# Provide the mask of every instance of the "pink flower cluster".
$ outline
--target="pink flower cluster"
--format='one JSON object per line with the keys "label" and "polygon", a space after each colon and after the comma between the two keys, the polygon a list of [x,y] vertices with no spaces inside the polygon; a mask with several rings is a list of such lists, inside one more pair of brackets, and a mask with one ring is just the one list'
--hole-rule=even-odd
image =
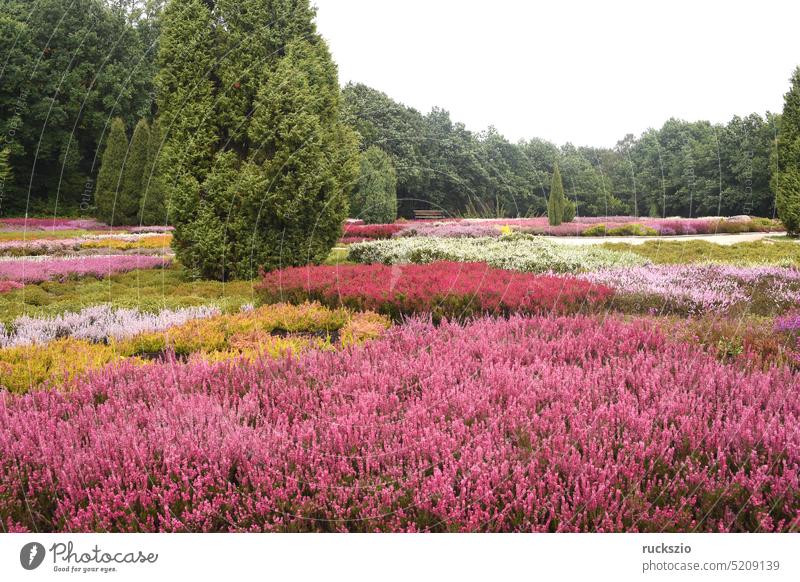
{"label": "pink flower cluster", "polygon": [[25,285],[16,281],[4,280],[0,280],[0,294],[9,292],[21,288]]}
{"label": "pink flower cluster", "polygon": [[10,531],[515,531],[795,531],[800,525],[800,376],[784,368],[747,372],[698,351],[694,345],[670,340],[643,323],[628,324],[615,319],[515,317],[509,320],[482,319],[465,326],[411,321],[369,345],[336,353],[314,352],[299,358],[181,365],[174,362],[111,368],[76,383],[68,392],[40,391],[18,397],[0,396],[0,522]]}
{"label": "pink flower cluster", "polygon": [[753,300],[755,292],[765,296],[773,307],[782,308],[800,303],[800,271],[792,268],[773,266],[761,266],[743,267],[728,265],[689,264],[685,265],[652,265],[636,267],[607,269],[579,274],[580,278],[596,283],[611,286],[620,294],[647,295],[657,296],[664,301],[663,307],[668,310],[677,307],[696,313],[712,311],[726,311],[737,305],[742,306]]}
{"label": "pink flower cluster", "polygon": [[554,226],[549,225],[547,217],[516,219],[502,219],[420,222],[409,222],[396,236],[470,237],[500,236],[502,227],[510,227],[513,231],[553,236],[582,236],[591,226],[607,225],[609,229],[613,229],[636,225],[655,230],[661,236],[680,235],[712,234],[732,232],[768,231],[777,229],[744,216],[745,220],[733,219],[727,220],[710,218],[688,219],[659,219],[612,216],[610,217],[578,217],[572,222]]}
{"label": "pink flower cluster", "polygon": [[84,242],[89,239],[81,238],[70,238],[66,239],[44,239],[22,240],[12,240],[0,241],[0,255],[13,255],[17,254],[40,255],[60,253],[79,250]]}
{"label": "pink flower cluster", "polygon": [[95,230],[109,227],[92,219],[47,218],[7,218],[5,219],[0,219],[0,230]]}
{"label": "pink flower cluster", "polygon": [[604,305],[613,293],[608,287],[569,277],[540,275],[497,269],[482,263],[437,262],[428,264],[386,265],[382,264],[297,267],[266,273],[258,289],[265,302],[301,302],[310,300],[333,306],[342,305],[356,309],[375,310],[399,319],[405,315],[431,312],[435,318],[446,317],[463,318],[478,313],[540,313],[545,312],[566,313]]}
{"label": "pink flower cluster", "polygon": [[374,240],[391,238],[396,233],[404,229],[403,224],[371,224],[367,225],[363,224],[346,223],[344,229],[342,240],[357,239],[359,243],[364,240]]}
{"label": "pink flower cluster", "polygon": [[10,280],[25,283],[33,283],[56,279],[63,280],[71,277],[90,276],[101,278],[112,274],[141,269],[160,268],[168,266],[171,262],[170,257],[139,255],[101,255],[57,258],[48,256],[5,259],[0,259],[0,280]]}

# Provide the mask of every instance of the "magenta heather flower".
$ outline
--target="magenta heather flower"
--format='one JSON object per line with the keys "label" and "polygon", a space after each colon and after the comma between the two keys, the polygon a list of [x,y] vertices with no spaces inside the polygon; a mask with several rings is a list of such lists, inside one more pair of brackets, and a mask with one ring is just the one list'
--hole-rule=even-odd
{"label": "magenta heather flower", "polygon": [[795,531],[800,525],[800,375],[784,367],[754,372],[721,362],[690,344],[668,339],[645,323],[583,317],[514,317],[509,320],[481,319],[465,326],[411,321],[364,347],[271,360],[181,364],[177,362],[113,367],[73,384],[67,392],[39,391],[22,396],[0,395],[0,519],[8,531]]}

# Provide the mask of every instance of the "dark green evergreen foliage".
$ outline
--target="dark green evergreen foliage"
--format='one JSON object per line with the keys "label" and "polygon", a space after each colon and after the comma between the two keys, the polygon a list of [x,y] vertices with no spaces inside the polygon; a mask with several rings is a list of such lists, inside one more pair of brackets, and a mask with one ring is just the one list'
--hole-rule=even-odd
{"label": "dark green evergreen foliage", "polygon": [[789,234],[795,236],[800,235],[800,66],[792,74],[790,91],[786,93],[782,118],[775,159],[776,169],[773,179],[773,187],[776,192],[776,204],[777,214],[786,227]]}
{"label": "dark green evergreen foliage", "polygon": [[121,186],[117,201],[115,212],[115,223],[121,225],[134,225],[139,223],[141,202],[143,195],[145,170],[147,163],[147,153],[150,136],[150,128],[148,122],[143,119],[138,122],[133,133],[125,162]]}
{"label": "dark green evergreen foliage", "polygon": [[149,139],[147,147],[147,157],[141,184],[142,188],[140,223],[146,225],[167,225],[167,209],[165,201],[165,193],[161,169],[161,151],[163,136],[160,119],[156,119],[150,128]]}
{"label": "dark green evergreen foliage", "polygon": [[221,279],[254,277],[260,267],[267,269],[323,261],[342,232],[342,224],[347,215],[347,198],[359,172],[356,135],[340,121],[338,73],[324,41],[315,33],[314,14],[307,0],[174,0],[165,8],[159,54],[158,101],[165,141],[159,164],[169,205],[169,222],[175,226],[173,243],[178,259],[198,277]]}
{"label": "dark green evergreen foliage", "polygon": [[563,220],[566,200],[561,176],[558,165],[556,164],[553,172],[548,200],[548,221],[551,226],[557,226],[561,224]]}
{"label": "dark green evergreen foliage", "polygon": [[0,132],[9,142],[15,178],[9,182],[2,211],[6,214],[29,212],[75,212],[90,202],[82,198],[97,173],[102,151],[98,150],[110,117],[122,117],[129,127],[150,111],[154,53],[148,53],[146,43],[152,42],[147,15],[134,16],[103,0],[0,0],[0,54],[4,63],[0,70]]}
{"label": "dark green evergreen foliage", "polygon": [[360,171],[358,185],[353,191],[350,206],[350,216],[361,219],[368,224],[393,223],[397,217],[397,176],[390,157],[382,150],[376,146],[372,146],[361,154]]}
{"label": "dark green evergreen foliage", "polygon": [[562,218],[562,222],[567,223],[572,222],[576,215],[576,206],[574,202],[568,198],[565,198],[563,211]]}
{"label": "dark green evergreen foliage", "polygon": [[2,204],[2,200],[9,182],[13,179],[13,173],[10,161],[10,154],[11,152],[9,148],[0,149],[0,204]]}
{"label": "dark green evergreen foliage", "polygon": [[623,214],[663,216],[678,215],[690,216],[751,214],[771,217],[775,199],[770,189],[770,154],[780,117],[772,114],[735,117],[726,125],[670,119],[659,129],[650,129],[638,138],[628,134],[613,148],[577,147],[568,143],[561,147],[540,138],[513,144],[493,129],[476,134],[451,121],[447,112],[437,108],[427,115],[401,105],[384,94],[363,85],[348,85],[344,90],[345,118],[361,135],[363,149],[376,144],[389,154],[397,170],[399,213],[409,218],[414,208],[433,207],[455,215],[481,210],[510,217],[546,214],[550,181],[555,163],[559,164],[565,190],[583,217]]}
{"label": "dark green evergreen foliage", "polygon": [[98,220],[110,225],[125,224],[124,217],[119,217],[120,202],[125,164],[128,151],[128,144],[123,119],[115,118],[112,122],[106,143],[96,184],[95,197],[96,216]]}

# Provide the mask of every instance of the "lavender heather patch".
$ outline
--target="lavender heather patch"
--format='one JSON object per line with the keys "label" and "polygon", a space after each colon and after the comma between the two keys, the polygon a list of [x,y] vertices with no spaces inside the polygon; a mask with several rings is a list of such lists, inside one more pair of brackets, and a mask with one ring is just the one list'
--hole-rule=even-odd
{"label": "lavender heather patch", "polygon": [[56,339],[68,337],[101,343],[111,339],[118,340],[133,337],[139,333],[163,331],[191,320],[208,318],[221,314],[220,308],[213,306],[190,307],[174,310],[163,310],[154,314],[132,309],[115,309],[105,305],[96,305],[75,313],[68,313],[50,318],[32,318],[25,316],[16,319],[8,330],[0,329],[0,348],[12,347],[35,344],[45,344]]}

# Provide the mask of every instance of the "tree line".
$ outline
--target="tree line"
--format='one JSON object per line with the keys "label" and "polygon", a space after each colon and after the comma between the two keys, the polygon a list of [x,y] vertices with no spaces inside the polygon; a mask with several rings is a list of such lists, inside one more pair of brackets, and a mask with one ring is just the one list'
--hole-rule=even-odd
{"label": "tree line", "polygon": [[390,153],[397,175],[397,192],[401,215],[410,216],[413,209],[426,206],[457,215],[479,214],[509,217],[547,214],[551,175],[558,164],[568,199],[574,203],[579,216],[626,214],[637,216],[699,216],[747,214],[773,216],[775,195],[770,188],[776,137],[780,127],[780,114],[736,116],[725,125],[669,119],[661,128],[649,130],[637,137],[629,133],[612,148],[560,146],[539,138],[512,143],[492,128],[475,134],[453,120],[445,109],[435,108],[426,115],[401,104],[381,92],[361,84],[349,84],[343,91],[346,120],[361,134],[363,148],[377,146]]}

